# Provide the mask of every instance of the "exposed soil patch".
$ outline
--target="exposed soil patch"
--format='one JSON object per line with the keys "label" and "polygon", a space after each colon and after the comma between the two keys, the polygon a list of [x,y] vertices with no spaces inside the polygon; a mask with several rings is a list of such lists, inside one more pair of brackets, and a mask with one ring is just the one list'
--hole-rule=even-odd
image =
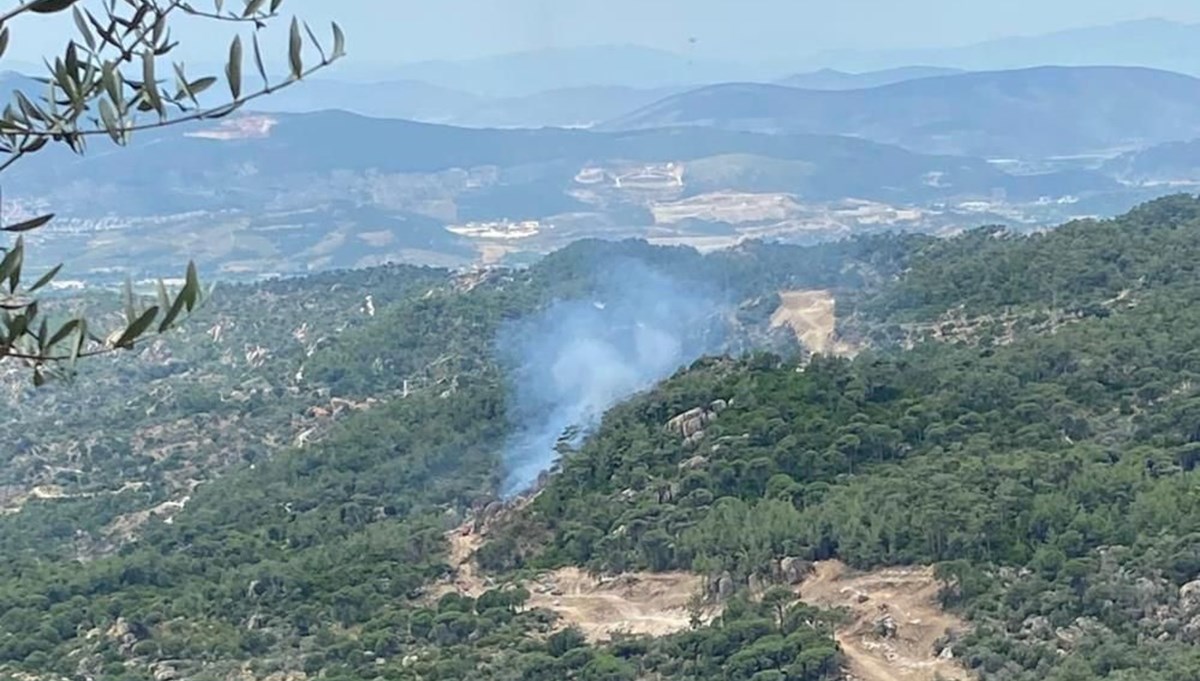
{"label": "exposed soil patch", "polygon": [[848,677],[862,681],[934,681],[938,679],[966,681],[975,678],[949,655],[939,654],[939,645],[948,634],[961,634],[968,629],[966,622],[942,610],[936,600],[940,585],[930,567],[892,568],[865,573],[855,573],[838,560],[816,563],[815,572],[799,586],[802,601],[825,608],[846,608],[849,618],[836,631],[837,641],[848,661]]}
{"label": "exposed soil patch", "polygon": [[[721,611],[715,606],[693,607],[702,591],[702,579],[697,575],[682,572],[662,573],[628,573],[613,577],[595,577],[578,568],[564,568],[545,573],[522,585],[531,593],[528,606],[552,611],[558,615],[563,626],[575,626],[592,642],[607,640],[617,633],[660,636],[689,629],[694,616],[707,623]],[[456,571],[450,582],[433,591],[436,598],[451,591],[476,598],[486,591],[503,585],[480,574],[471,555],[483,544],[485,533],[472,531],[472,523],[449,533],[450,560]]]}
{"label": "exposed soil patch", "polygon": [[795,290],[780,292],[781,305],[771,317],[771,328],[786,326],[791,328],[800,342],[813,353],[852,356],[855,352],[855,347],[836,338],[836,300],[829,290]]}

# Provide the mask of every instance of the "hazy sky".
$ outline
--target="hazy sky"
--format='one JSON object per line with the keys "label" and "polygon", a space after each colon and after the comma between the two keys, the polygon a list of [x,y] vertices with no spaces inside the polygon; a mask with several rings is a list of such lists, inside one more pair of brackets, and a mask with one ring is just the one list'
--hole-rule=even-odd
{"label": "hazy sky", "polygon": [[[1200,3],[1196,0],[322,0],[286,0],[283,10],[299,14],[316,25],[337,17],[346,30],[355,61],[372,63],[468,57],[540,48],[620,43],[635,43],[706,57],[783,60],[830,48],[950,46],[994,38],[1152,17],[1200,23]],[[7,59],[27,60],[64,43],[60,25],[36,18],[30,26],[14,27],[14,38]]]}

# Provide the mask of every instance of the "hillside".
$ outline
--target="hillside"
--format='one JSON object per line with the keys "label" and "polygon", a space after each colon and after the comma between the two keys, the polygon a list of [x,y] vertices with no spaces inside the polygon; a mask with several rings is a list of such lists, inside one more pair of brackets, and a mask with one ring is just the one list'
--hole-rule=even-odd
{"label": "hillside", "polygon": [[[544,254],[580,238],[656,237],[686,244],[716,237],[723,246],[766,235],[808,241],[895,228],[937,229],[987,219],[953,209],[954,203],[981,199],[1001,201],[1029,222],[1052,219],[1055,206],[1041,197],[1092,196],[1122,189],[1108,178],[1090,171],[1014,177],[979,159],[925,155],[865,140],[823,135],[769,135],[699,128],[602,133],[561,129],[469,129],[327,111],[307,114],[251,114],[137,137],[119,156],[99,147],[83,158],[52,148],[14,169],[4,191],[9,220],[52,206],[59,218],[38,235],[45,258],[69,257],[77,276],[104,274],[136,262],[135,277],[173,272],[179,258],[194,257],[206,272],[235,277],[289,274],[394,262],[452,267],[503,261],[509,254]],[[666,213],[691,215],[700,221],[659,220]],[[77,252],[81,234],[89,241],[86,253]]]}
{"label": "hillside", "polygon": [[909,66],[890,68],[881,70],[855,73],[826,68],[815,71],[795,74],[783,79],[777,80],[775,84],[794,88],[812,90],[850,90],[871,88],[924,78],[957,74],[963,70],[946,67]]}
{"label": "hillside", "polygon": [[685,88],[635,88],[616,85],[567,87],[519,96],[489,97],[441,87],[415,80],[363,83],[329,80],[314,80],[302,87],[284,90],[265,104],[269,112],[288,113],[309,113],[328,110],[334,102],[339,110],[370,117],[400,119],[467,127],[502,128],[581,127],[613,118],[650,104]]}
{"label": "hillside", "polygon": [[675,96],[604,125],[607,130],[630,130],[672,126],[702,126],[765,132],[851,135],[925,152],[1006,158],[1037,158],[1061,155],[1094,154],[1198,136],[1200,103],[1200,81],[1187,76],[1149,69],[1121,67],[1042,67],[1010,71],[976,72],[913,80],[874,88],[836,92],[807,91],[770,85],[732,84],[712,86]]}
{"label": "hillside", "polygon": [[846,50],[824,51],[805,60],[817,67],[833,67],[856,71],[885,69],[897,64],[923,64],[972,70],[997,70],[1026,68],[1051,64],[1067,66],[1090,66],[1100,64],[1146,67],[1198,75],[1196,46],[1200,33],[1200,25],[1157,18],[1148,18],[1033,35],[1007,37],[961,46],[918,49]]}
{"label": "hillside", "polygon": [[[0,515],[0,674],[29,679],[384,679],[833,680],[845,668],[865,680],[975,678],[985,681],[1168,681],[1195,676],[1200,560],[1196,552],[1196,366],[1200,199],[1176,195],[1112,220],[1075,222],[1031,237],[987,227],[949,239],[886,235],[810,247],[752,244],[707,255],[634,243],[582,242],[522,271],[497,270],[464,276],[407,267],[345,272],[232,288],[186,336],[142,356],[95,365],[89,391],[59,385],[33,396],[13,382],[7,440],[22,442],[5,467],[5,512]],[[834,340],[829,355],[812,355],[797,340]],[[534,484],[537,495],[501,497]]]}
{"label": "hillside", "polygon": [[454,61],[431,61],[408,64],[390,70],[391,77],[424,81],[441,86],[491,97],[523,97],[551,90],[599,86],[647,89],[765,77],[764,69],[738,63],[696,58],[692,56],[635,45],[598,45],[600,46],[551,48]]}
{"label": "hillside", "polygon": [[1200,139],[1187,141],[1171,142],[1123,154],[1106,162],[1104,166],[1104,171],[1125,181],[1136,183],[1189,185],[1200,182]]}

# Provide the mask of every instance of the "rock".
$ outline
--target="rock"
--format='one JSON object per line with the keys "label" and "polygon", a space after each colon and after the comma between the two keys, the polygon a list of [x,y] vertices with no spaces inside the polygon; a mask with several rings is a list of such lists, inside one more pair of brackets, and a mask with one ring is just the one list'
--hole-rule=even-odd
{"label": "rock", "polygon": [[153,672],[152,673],[154,681],[174,681],[180,677],[179,672],[173,665],[166,663],[160,663],[153,666]]}
{"label": "rock", "polygon": [[892,639],[896,637],[898,632],[898,626],[895,620],[889,615],[885,615],[874,621],[874,630],[877,636],[881,638]]}
{"label": "rock", "polygon": [[718,399],[710,403],[710,408],[714,413],[718,414],[725,410],[729,406],[727,401],[723,399]]}
{"label": "rock", "polygon": [[1023,624],[1022,629],[1023,633],[1043,640],[1049,637],[1053,629],[1048,618],[1044,616],[1039,615],[1028,618]]}
{"label": "rock", "polygon": [[1200,610],[1200,580],[1196,580],[1183,585],[1179,590],[1179,605],[1182,610],[1189,613]]}
{"label": "rock", "polygon": [[696,455],[680,463],[677,467],[681,470],[697,470],[703,468],[709,463],[707,457]]}
{"label": "rock", "polygon": [[939,653],[938,658],[944,660],[953,660],[955,657],[952,646],[947,646]]}
{"label": "rock", "polygon": [[276,672],[265,677],[263,681],[307,681],[308,677],[306,673],[299,671],[288,671],[284,672]]}
{"label": "rock", "polygon": [[493,501],[486,506],[483,514],[486,519],[492,519],[504,511],[504,504],[499,501]]}
{"label": "rock", "polygon": [[748,579],[748,588],[752,594],[759,594],[765,591],[763,580],[757,575],[751,575]]}
{"label": "rock", "polygon": [[726,570],[717,581],[717,596],[722,600],[728,599],[734,595],[735,591],[735,584],[731,574]]}
{"label": "rock", "polygon": [[781,578],[789,584],[799,584],[804,580],[813,569],[812,564],[799,558],[791,557],[786,557],[780,560],[780,565]]}
{"label": "rock", "polygon": [[1184,642],[1193,644],[1200,643],[1200,615],[1197,615],[1181,628],[1179,636]]}

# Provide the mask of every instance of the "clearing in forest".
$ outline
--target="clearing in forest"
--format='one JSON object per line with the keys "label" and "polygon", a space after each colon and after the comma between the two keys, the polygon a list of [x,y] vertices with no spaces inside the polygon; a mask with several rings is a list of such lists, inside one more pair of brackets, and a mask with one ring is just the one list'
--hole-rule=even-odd
{"label": "clearing in forest", "polygon": [[[698,575],[682,572],[660,573],[628,573],[615,577],[594,577],[579,568],[564,568],[545,573],[522,585],[530,592],[529,607],[551,611],[560,616],[563,626],[575,626],[592,642],[607,640],[620,633],[639,635],[663,636],[688,629],[691,624],[694,598],[701,593],[702,581]],[[500,586],[479,574],[472,555],[482,544],[486,533],[474,531],[469,523],[449,534],[451,564],[456,569],[452,582],[434,591],[435,598],[451,591],[473,597]],[[697,611],[701,621],[708,622],[720,612],[718,608],[706,606]]]}
{"label": "clearing in forest", "polygon": [[812,353],[852,356],[855,352],[853,347],[836,339],[836,300],[829,290],[794,290],[780,292],[781,304],[771,317],[771,329],[787,325],[791,328],[800,342]]}
{"label": "clearing in forest", "polygon": [[815,570],[799,587],[802,600],[808,604],[826,608],[845,608],[850,615],[836,630],[836,639],[847,660],[848,677],[860,681],[969,681],[974,677],[948,655],[938,655],[938,643],[948,634],[960,634],[969,628],[964,621],[942,610],[937,599],[940,584],[930,567],[892,568],[863,573],[852,572],[840,561],[824,561],[816,564]]}

